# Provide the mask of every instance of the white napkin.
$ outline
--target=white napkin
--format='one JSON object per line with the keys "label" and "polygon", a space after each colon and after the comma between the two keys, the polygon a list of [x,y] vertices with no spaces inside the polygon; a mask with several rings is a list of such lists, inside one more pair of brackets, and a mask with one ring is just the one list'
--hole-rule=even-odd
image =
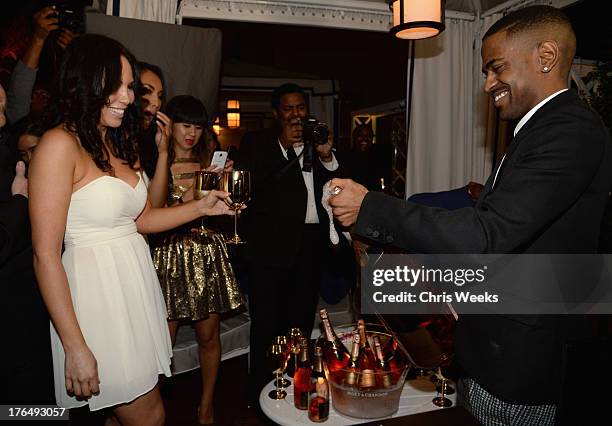
{"label": "white napkin", "polygon": [[339,244],[339,236],[336,230],[334,225],[332,209],[328,201],[330,196],[337,194],[337,192],[335,192],[335,188],[330,188],[331,181],[329,181],[323,185],[322,197],[321,202],[327,213],[329,218],[329,230],[330,240],[334,246]]}

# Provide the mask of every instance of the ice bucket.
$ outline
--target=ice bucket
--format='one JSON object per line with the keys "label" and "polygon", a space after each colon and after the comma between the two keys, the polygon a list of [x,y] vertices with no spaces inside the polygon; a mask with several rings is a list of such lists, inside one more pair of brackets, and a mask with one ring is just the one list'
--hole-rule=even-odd
{"label": "ice bucket", "polygon": [[[345,369],[340,369],[331,374],[328,372],[333,407],[339,413],[352,417],[363,419],[379,418],[388,416],[396,412],[399,408],[399,403],[406,376],[411,365],[405,361],[395,368],[391,369],[387,372],[375,372],[375,381],[378,385],[375,389],[363,390],[358,386],[351,386],[346,384],[346,376],[352,372]],[[373,324],[366,324],[368,337],[378,335],[383,348],[392,337],[381,325]],[[352,344],[352,331],[357,325],[343,325],[336,328],[338,336],[350,351]],[[352,373],[357,375],[354,383],[360,383],[361,373]],[[352,330],[342,334],[337,331],[349,329]],[[383,375],[388,375],[387,379],[383,380]],[[387,387],[382,387],[384,382]]]}

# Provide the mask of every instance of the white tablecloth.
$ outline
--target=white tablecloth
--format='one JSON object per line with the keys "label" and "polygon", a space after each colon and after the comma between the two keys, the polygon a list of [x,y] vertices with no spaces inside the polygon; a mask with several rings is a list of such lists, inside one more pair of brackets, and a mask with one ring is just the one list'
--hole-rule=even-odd
{"label": "white tablecloth", "polygon": [[[398,412],[386,418],[390,418],[442,409],[433,404],[432,400],[437,394],[434,383],[426,376],[412,380],[407,380],[401,395]],[[268,393],[275,388],[272,380],[262,391],[260,395],[260,405],[263,411],[270,419],[279,424],[288,426],[299,425],[311,425],[315,424],[309,420],[307,411],[295,409],[293,402],[293,385],[289,386],[286,390],[288,396],[282,400],[275,400],[268,397]],[[326,425],[342,426],[363,423],[379,419],[357,419],[341,415],[334,410],[330,403],[330,414]],[[455,406],[456,402],[456,393],[447,396]]]}

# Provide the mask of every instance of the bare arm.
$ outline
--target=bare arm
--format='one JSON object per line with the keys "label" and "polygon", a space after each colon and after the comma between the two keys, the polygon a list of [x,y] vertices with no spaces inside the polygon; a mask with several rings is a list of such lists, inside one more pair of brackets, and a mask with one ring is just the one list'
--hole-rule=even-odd
{"label": "bare arm", "polygon": [[199,200],[194,200],[173,207],[165,208],[154,208],[149,201],[146,207],[136,221],[138,231],[143,234],[156,233],[172,229],[196,219],[200,217],[227,214],[234,214],[223,200],[230,193],[213,190],[206,196]]}
{"label": "bare arm", "polygon": [[66,226],[67,215],[71,197],[76,166],[79,153],[77,142],[65,130],[53,129],[44,134],[35,152],[29,169],[30,199],[29,209],[32,226],[32,238],[34,254],[34,268],[42,296],[65,351],[65,379],[68,392],[87,397],[97,392],[99,382],[96,361],[86,344],[74,311],[66,274],[61,261],[62,241]]}
{"label": "bare arm", "polygon": [[149,199],[153,207],[162,207],[166,204],[169,178],[168,155],[168,149],[172,128],[172,121],[168,116],[160,112],[158,112],[155,118],[155,123],[157,126],[157,130],[155,138],[155,142],[158,150],[158,158],[156,164],[154,176],[149,185]]}

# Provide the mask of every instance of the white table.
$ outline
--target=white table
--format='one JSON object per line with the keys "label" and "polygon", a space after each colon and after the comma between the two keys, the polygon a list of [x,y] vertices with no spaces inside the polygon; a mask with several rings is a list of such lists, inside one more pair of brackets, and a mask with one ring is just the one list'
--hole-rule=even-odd
{"label": "white table", "polygon": [[[443,409],[436,406],[432,403],[432,399],[437,395],[434,384],[429,377],[422,377],[406,381],[400,399],[398,412],[385,418],[397,417]],[[299,410],[294,407],[293,400],[293,386],[291,385],[286,389],[287,395],[284,400],[275,400],[268,397],[268,393],[275,388],[272,381],[260,392],[260,405],[265,415],[278,424],[287,426],[300,425],[311,425],[315,424],[310,421],[306,410]],[[341,415],[335,411],[330,402],[330,415],[325,424],[342,426],[363,423],[379,419],[358,419]],[[455,406],[456,402],[456,393],[447,396]]]}

